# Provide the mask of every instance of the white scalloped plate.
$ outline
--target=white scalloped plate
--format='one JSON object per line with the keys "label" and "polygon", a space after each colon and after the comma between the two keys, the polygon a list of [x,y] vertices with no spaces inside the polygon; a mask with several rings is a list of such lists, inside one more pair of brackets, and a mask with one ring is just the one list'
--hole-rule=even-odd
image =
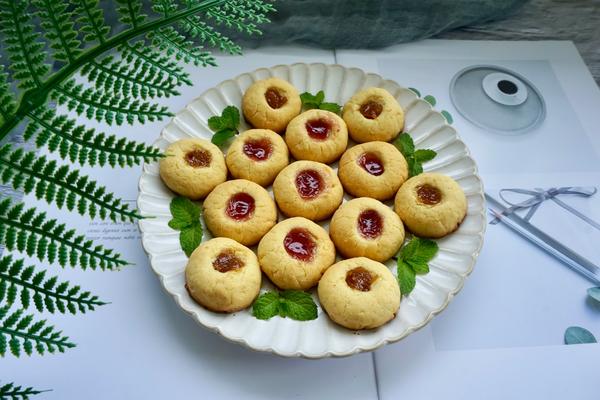
{"label": "white scalloped plate", "polygon": [[[317,320],[303,322],[277,317],[264,321],[255,319],[248,310],[231,314],[214,313],[203,308],[193,301],[184,287],[184,270],[188,259],[179,246],[178,233],[167,226],[170,217],[169,204],[174,194],[165,187],[159,178],[157,162],[144,165],[139,185],[138,207],[142,215],[156,217],[140,220],[143,245],[149,256],[151,265],[167,292],[172,295],[179,306],[203,326],[229,339],[259,351],[271,352],[284,356],[298,356],[312,358],[349,355],[378,348],[384,344],[397,341],[425,325],[438,313],[442,311],[461,288],[473,268],[482,245],[486,222],[482,182],[477,174],[477,168],[467,148],[443,116],[409,90],[394,82],[361,70],[337,65],[313,64],[292,64],[260,69],[223,82],[203,94],[175,116],[162,132],[155,145],[164,150],[170,143],[185,137],[211,138],[212,133],[207,125],[208,117],[219,114],[228,105],[234,105],[241,109],[241,99],[244,92],[254,81],[274,76],[290,81],[300,92],[324,90],[328,101],[343,104],[360,89],[373,86],[385,88],[396,98],[405,111],[406,117],[405,131],[410,133],[418,147],[432,148],[439,153],[435,159],[424,165],[425,171],[436,171],[450,176],[458,181],[468,197],[467,217],[456,232],[438,241],[440,251],[430,265],[431,269],[428,274],[418,276],[416,286],[409,296],[403,298],[396,318],[379,329],[356,332],[339,327],[331,321],[320,307]],[[263,289],[273,289],[264,278]],[[211,239],[206,228],[204,240]],[[242,121],[241,130],[250,128]],[[393,260],[388,264],[395,274]]]}

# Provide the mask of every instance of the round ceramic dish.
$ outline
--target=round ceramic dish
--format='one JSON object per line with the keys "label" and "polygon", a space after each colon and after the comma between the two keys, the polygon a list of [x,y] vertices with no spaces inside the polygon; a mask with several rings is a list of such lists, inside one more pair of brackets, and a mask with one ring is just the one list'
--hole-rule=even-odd
{"label": "round ceramic dish", "polygon": [[[418,98],[414,92],[378,75],[339,65],[311,64],[292,64],[260,69],[226,81],[207,91],[176,115],[164,129],[154,145],[164,150],[171,142],[187,137],[198,137],[210,140],[212,133],[207,124],[208,118],[221,112],[228,104],[241,108],[242,94],[254,81],[274,76],[290,81],[300,92],[324,90],[328,101],[343,104],[355,93],[363,88],[373,86],[385,88],[396,98],[405,111],[405,131],[410,133],[418,148],[430,148],[438,152],[435,159],[425,164],[423,169],[445,174],[455,179],[465,191],[468,201],[467,216],[458,231],[438,241],[440,250],[430,264],[430,273],[417,276],[416,288],[402,299],[400,309],[395,319],[378,329],[356,332],[339,327],[331,321],[319,306],[317,319],[306,322],[277,317],[264,321],[253,318],[250,309],[232,314],[222,314],[211,312],[194,302],[184,287],[184,271],[187,259],[179,244],[179,232],[167,227],[170,218],[169,204],[174,195],[160,180],[157,162],[144,165],[139,187],[138,207],[142,215],[155,217],[139,220],[143,244],[151,264],[166,291],[172,295],[179,306],[203,326],[218,333],[227,339],[259,351],[272,352],[283,356],[317,358],[332,356],[345,356],[375,349],[387,343],[398,341],[428,323],[433,317],[444,309],[462,287],[473,268],[482,245],[486,222],[482,182],[477,174],[477,168],[465,145],[440,113],[433,110],[429,103]],[[262,289],[273,289],[265,278]],[[388,265],[395,274],[395,263],[391,259]],[[203,241],[212,238],[205,228]],[[242,119],[241,131],[249,128]],[[328,220],[321,224],[327,228]],[[314,289],[313,296],[318,301]]]}

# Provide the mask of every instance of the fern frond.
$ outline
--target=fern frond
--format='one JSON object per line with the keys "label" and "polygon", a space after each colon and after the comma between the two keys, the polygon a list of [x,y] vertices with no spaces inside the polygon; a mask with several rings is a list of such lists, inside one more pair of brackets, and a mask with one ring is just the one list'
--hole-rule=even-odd
{"label": "fern frond", "polygon": [[10,90],[7,79],[7,75],[4,71],[4,65],[0,65],[0,123],[9,118],[15,112],[16,108],[16,104],[13,96]]}
{"label": "fern frond", "polygon": [[198,16],[191,16],[180,22],[180,25],[185,32],[192,37],[196,38],[214,48],[219,48],[221,51],[229,53],[233,55],[242,55],[241,47],[206,23]]}
{"label": "fern frond", "polygon": [[257,24],[267,23],[271,21],[264,15],[275,10],[272,4],[263,1],[249,0],[233,0],[225,3],[222,7],[223,10],[231,14],[236,15],[240,18],[242,18],[247,21],[251,21]]}
{"label": "fern frond", "polygon": [[83,52],[80,47],[81,43],[78,39],[76,31],[74,30],[73,13],[67,11],[68,2],[62,2],[51,0],[33,0],[33,4],[39,9],[38,14],[41,20],[41,27],[44,29],[46,38],[50,41],[50,46],[54,51],[53,56],[56,60],[65,61],[72,61]]}
{"label": "fern frond", "polygon": [[87,176],[80,174],[79,170],[71,168],[67,165],[60,165],[54,160],[49,160],[44,156],[39,156],[33,152],[27,152],[19,148],[14,151],[9,143],[0,148],[0,182],[6,184],[10,183],[15,190],[23,190],[26,194],[33,192],[37,199],[43,199],[49,203],[54,203],[59,209],[65,206],[70,211],[76,209],[79,214],[83,215],[88,214],[92,219],[98,215],[102,220],[108,218],[112,220],[132,221],[142,217],[134,210],[130,210],[128,205],[119,199],[115,199],[113,193],[107,193],[105,187],[99,185]]}
{"label": "fern frond", "polygon": [[46,146],[50,152],[59,154],[61,158],[68,159],[72,162],[77,162],[82,165],[101,166],[109,165],[114,168],[117,164],[121,167],[139,165],[142,161],[147,162],[155,161],[162,157],[160,149],[113,135],[107,135],[103,133],[96,133],[94,129],[87,128],[83,125],[77,125],[76,121],[63,115],[57,116],[53,109],[42,109],[37,112],[28,114],[31,120],[24,133],[24,139],[29,140],[35,136],[35,143],[37,147]]}
{"label": "fern frond", "polygon": [[106,25],[103,15],[103,11],[101,7],[99,7],[99,0],[79,0],[74,10],[74,14],[79,16],[76,21],[79,25],[79,29],[83,34],[83,41],[88,42],[94,40],[103,43],[106,37],[110,32],[110,27]]}
{"label": "fern frond", "polygon": [[68,348],[72,348],[76,345],[68,340],[70,339],[63,335],[61,331],[56,331],[55,327],[46,324],[46,320],[41,320],[34,322],[33,315],[23,315],[24,311],[20,309],[9,314],[8,306],[0,308],[0,356],[4,356],[9,348],[14,356],[19,357],[23,351],[28,355],[32,355],[34,348],[41,356],[47,351],[52,354],[57,350],[62,353]]}
{"label": "fern frond", "polygon": [[31,396],[39,394],[45,392],[44,390],[36,390],[31,387],[27,387],[17,386],[12,382],[0,386],[0,399],[5,400],[29,400]]}
{"label": "fern frond", "polygon": [[142,0],[117,0],[117,4],[121,5],[116,9],[120,16],[119,19],[121,22],[134,28],[141,24],[145,20],[147,16],[141,12],[142,8]]}
{"label": "fern frond", "polygon": [[31,21],[30,16],[27,9],[28,5],[28,1],[22,0],[0,0],[0,32],[4,36],[3,41],[10,60],[10,68],[13,72],[13,78],[19,82],[18,87],[24,89],[30,89],[41,85],[41,79],[49,70],[49,66],[44,63],[47,54],[43,51],[44,44],[37,40],[38,36]]}
{"label": "fern frond", "polygon": [[[228,1],[223,6],[217,7],[213,7],[207,10],[206,15],[214,20],[218,24],[222,24],[229,28],[252,35],[261,33],[256,24],[249,19],[248,15],[242,6],[239,5],[237,1]],[[254,15],[252,12],[250,15]]]}
{"label": "fern frond", "polygon": [[152,44],[161,50],[165,51],[168,56],[173,56],[178,60],[188,63],[192,63],[197,66],[216,66],[216,61],[212,55],[208,52],[202,51],[190,41],[186,40],[186,38],[171,27],[166,27],[154,32],[148,33],[148,38],[152,40]]}
{"label": "fern frond", "polygon": [[157,97],[169,97],[180,93],[176,90],[177,82],[168,76],[162,76],[156,71],[149,69],[138,69],[123,60],[115,60],[110,56],[98,61],[93,61],[83,66],[81,70],[81,74],[94,84],[97,90],[114,93],[124,97],[142,97],[142,99]]}
{"label": "fern frond", "polygon": [[155,68],[161,71],[176,80],[178,86],[184,83],[187,85],[191,86],[192,82],[189,78],[189,74],[181,67],[177,63],[161,53],[156,52],[150,49],[144,41],[138,41],[133,44],[126,43],[118,48],[122,57],[126,62],[135,64],[142,63],[146,63],[149,69]]}
{"label": "fern frond", "polygon": [[156,13],[161,14],[165,17],[167,17],[171,14],[177,11],[178,7],[173,0],[153,0],[153,4],[152,8]]}
{"label": "fern frond", "polygon": [[167,111],[167,107],[131,99],[132,98],[110,95],[90,88],[84,89],[83,84],[77,84],[75,80],[71,79],[51,92],[50,96],[60,105],[66,104],[68,109],[72,111],[76,111],[78,115],[85,114],[88,119],[95,118],[98,122],[103,120],[110,125],[114,123],[120,125],[125,121],[130,124],[134,124],[136,120],[141,123],[148,121],[162,120],[163,117],[172,116],[173,114]]}
{"label": "fern frond", "polygon": [[76,235],[75,229],[67,229],[66,224],[59,224],[56,219],[48,219],[44,213],[37,213],[35,208],[24,209],[24,203],[17,203],[13,205],[9,198],[5,198],[0,203],[0,241],[7,249],[22,252],[32,257],[37,257],[40,261],[57,262],[63,267],[69,266],[74,267],[79,264],[82,269],[107,269],[111,270],[128,264],[119,254],[110,249],[106,249],[101,245],[95,245],[93,241],[87,239],[82,235]]}
{"label": "fern frond", "polygon": [[22,259],[13,260],[11,256],[6,256],[0,259],[0,304],[4,301],[11,307],[18,297],[23,309],[28,309],[32,302],[35,308],[42,313],[45,309],[51,313],[57,311],[64,314],[68,311],[72,314],[79,312],[93,311],[96,307],[106,304],[88,291],[81,291],[81,287],[71,285],[68,281],[58,282],[58,276],[46,278],[46,270],[36,271],[33,265],[25,267]]}

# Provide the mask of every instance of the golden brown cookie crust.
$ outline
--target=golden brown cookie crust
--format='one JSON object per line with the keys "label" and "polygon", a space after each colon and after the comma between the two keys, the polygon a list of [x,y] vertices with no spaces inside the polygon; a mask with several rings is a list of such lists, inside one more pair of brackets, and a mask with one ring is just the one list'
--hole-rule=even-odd
{"label": "golden brown cookie crust", "polygon": [[[276,286],[283,289],[305,290],[316,285],[324,272],[335,262],[335,248],[327,233],[323,228],[311,221],[300,217],[286,219],[279,223],[268,232],[259,243],[258,250],[258,257],[261,268]],[[290,256],[284,246],[284,241],[289,232],[295,229],[303,229],[309,233],[315,245],[313,258],[309,261],[303,261]]]}
{"label": "golden brown cookie crust", "polygon": [[219,184],[225,181],[227,177],[227,169],[222,152],[217,146],[205,140],[193,138],[187,138],[172,143],[165,151],[165,157],[159,161],[159,171],[161,178],[167,187],[176,193],[194,200],[201,199],[205,197]]}
{"label": "golden brown cookie crust", "polygon": [[[279,133],[283,132],[290,121],[300,113],[301,109],[301,102],[299,94],[296,88],[288,82],[279,78],[270,78],[254,82],[245,92],[242,99],[242,107],[243,113],[247,121],[255,128],[269,129]],[[269,103],[266,96],[269,90],[275,90],[276,96],[280,96],[286,99],[284,104],[277,108],[273,108]]]}
{"label": "golden brown cookie crust", "polygon": [[[404,127],[404,113],[397,101],[389,92],[381,88],[372,87],[360,91],[353,96],[344,106],[343,112],[342,116],[347,125],[350,136],[355,142],[362,143],[372,141],[389,141],[393,139],[401,132]],[[378,116],[372,119],[366,118],[361,112],[361,108],[370,102],[373,102],[382,106],[381,110]]]}
{"label": "golden brown cookie crust", "polygon": [[[455,231],[466,216],[467,208],[467,199],[461,187],[450,177],[436,173],[423,173],[409,179],[402,185],[395,198],[395,210],[402,220],[408,230],[418,236],[430,238],[439,238]],[[429,197],[436,200],[439,196],[439,201],[435,204],[426,204],[420,199],[419,190],[425,187],[425,189],[431,191],[427,186],[439,189],[439,193],[432,192]],[[421,192],[427,195],[427,191]]]}
{"label": "golden brown cookie crust", "polygon": [[[266,129],[250,129],[239,135],[232,143],[227,151],[226,160],[227,166],[231,174],[235,178],[244,179],[252,181],[262,186],[266,186],[270,185],[281,170],[288,165],[288,149],[282,137],[273,131]],[[264,159],[260,159],[252,158],[244,152],[244,147],[249,145],[262,146],[267,145],[267,151],[270,150],[270,155]]]}
{"label": "golden brown cookie crust", "polygon": [[[346,151],[342,156],[339,163],[338,175],[346,191],[356,197],[370,197],[380,200],[386,200],[392,198],[408,177],[408,166],[405,159],[395,146],[387,142],[375,141],[354,146]],[[371,173],[367,172],[368,162],[378,161],[383,167],[383,173],[376,170]]]}
{"label": "golden brown cookie crust", "polygon": [[[214,236],[221,236],[233,239],[246,246],[251,246],[259,242],[262,237],[274,226],[277,220],[277,210],[274,202],[267,191],[259,185],[251,181],[239,179],[225,182],[215,188],[205,200],[203,204],[204,219],[207,227]],[[236,220],[227,215],[227,211],[231,197],[239,193],[247,193],[254,199],[254,210],[247,219]]]}
{"label": "golden brown cookie crust", "polygon": [[[376,261],[383,262],[389,259],[397,253],[404,241],[405,233],[402,222],[397,214],[384,204],[374,199],[364,197],[345,202],[335,213],[330,224],[330,235],[338,251],[346,258],[357,257],[366,257]],[[361,232],[358,220],[361,216],[365,224],[373,224],[373,211],[377,212],[375,216],[381,224],[381,232],[377,235],[371,235]]]}
{"label": "golden brown cookie crust", "polygon": [[[336,263],[325,272],[319,283],[318,292],[320,303],[331,319],[338,324],[347,328],[356,330],[376,328],[386,323],[395,317],[400,305],[401,294],[395,277],[386,266],[378,262],[362,257],[349,259]],[[347,282],[348,272],[357,268],[364,268],[374,278],[367,292],[350,287]]]}
{"label": "golden brown cookie crust", "polygon": [[[210,310],[220,312],[234,312],[246,308],[251,305],[259,293],[261,285],[261,272],[256,255],[249,249],[233,240],[226,238],[215,238],[201,244],[191,255],[185,270],[186,286],[189,294],[196,302]],[[217,260],[221,254],[227,257],[235,257],[238,268],[222,272],[215,268],[215,264],[219,265]]]}
{"label": "golden brown cookie crust", "polygon": [[[273,188],[275,199],[281,211],[288,217],[299,216],[315,221],[319,221],[331,216],[341,203],[343,196],[343,188],[335,172],[328,166],[324,164],[312,161],[296,161],[282,170],[274,181]],[[323,188],[317,196],[311,199],[304,199],[300,194],[296,185],[296,180],[299,174],[304,171],[316,171],[321,178],[323,184]]]}
{"label": "golden brown cookie crust", "polygon": [[[311,109],[299,115],[292,120],[287,127],[285,137],[286,142],[294,158],[298,160],[306,160],[315,161],[327,164],[331,163],[337,160],[346,149],[348,140],[348,133],[345,122],[336,114],[328,111],[316,109]],[[312,136],[308,132],[307,123],[313,125],[316,129],[327,130],[327,136],[323,135],[318,137]]]}

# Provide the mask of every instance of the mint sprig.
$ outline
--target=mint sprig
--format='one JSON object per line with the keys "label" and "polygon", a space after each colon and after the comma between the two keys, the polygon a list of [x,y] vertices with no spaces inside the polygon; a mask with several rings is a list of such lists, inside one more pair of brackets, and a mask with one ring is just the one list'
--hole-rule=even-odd
{"label": "mint sprig", "polygon": [[394,144],[401,152],[406,160],[408,165],[409,175],[411,177],[418,175],[423,172],[422,163],[432,160],[437,154],[434,150],[426,149],[420,149],[416,150],[412,137],[407,133],[402,133],[394,142]]}
{"label": "mint sprig", "polygon": [[324,102],[325,93],[321,90],[315,95],[308,92],[303,92],[300,96],[302,104],[306,109],[319,109],[329,111],[337,114],[341,111],[341,106],[335,103],[328,102]]}
{"label": "mint sprig", "polygon": [[431,240],[419,238],[415,236],[409,243],[402,248],[397,258],[397,278],[402,295],[407,295],[414,289],[416,282],[416,275],[425,274],[429,272],[429,267],[428,263],[434,258],[438,251],[438,247],[437,243]]}
{"label": "mint sprig", "polygon": [[294,290],[286,290],[281,292],[275,291],[266,292],[259,296],[253,305],[252,310],[253,317],[263,320],[267,320],[277,315],[281,317],[288,317],[292,319],[302,321],[313,320],[317,318],[317,307],[311,295],[306,292]]}
{"label": "mint sprig", "polygon": [[208,121],[209,128],[215,132],[210,141],[217,146],[221,146],[234,136],[239,133],[240,114],[238,109],[234,106],[227,106],[222,112],[221,116],[214,116],[209,118]]}
{"label": "mint sprig", "polygon": [[172,229],[180,231],[179,239],[181,247],[189,258],[192,253],[200,244],[203,236],[203,229],[200,220],[201,211],[199,206],[187,198],[181,197],[175,197],[170,204],[170,210],[172,217],[168,224]]}

